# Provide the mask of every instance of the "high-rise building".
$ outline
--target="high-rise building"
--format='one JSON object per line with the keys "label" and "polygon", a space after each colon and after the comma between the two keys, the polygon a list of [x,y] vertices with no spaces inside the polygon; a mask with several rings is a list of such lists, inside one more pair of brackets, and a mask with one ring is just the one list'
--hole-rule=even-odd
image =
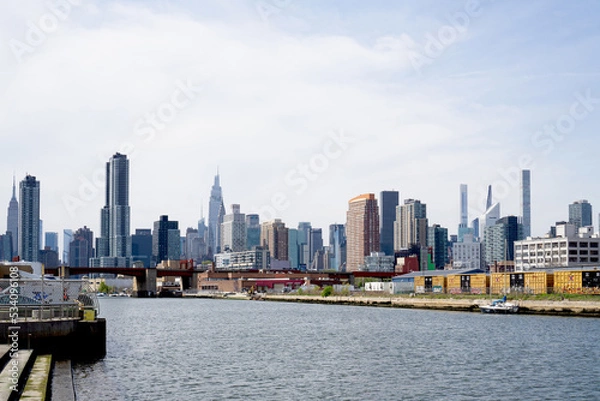
{"label": "high-rise building", "polygon": [[448,229],[441,226],[437,224],[435,224],[428,228],[429,232],[427,237],[428,245],[432,250],[433,262],[435,265],[436,269],[443,269],[448,261]]}
{"label": "high-rise building", "polygon": [[200,259],[198,260],[203,260],[208,254],[208,228],[206,224],[204,216],[202,216],[198,223],[198,229],[199,247]]}
{"label": "high-rise building", "polygon": [[231,213],[223,216],[223,221],[221,224],[221,247],[223,251],[241,252],[246,250],[246,241],[247,237],[246,224],[246,215],[240,212],[240,204],[231,204]]}
{"label": "high-rise building", "polygon": [[310,248],[310,234],[312,227],[310,222],[299,222],[298,227],[298,236],[299,258],[299,268],[305,270],[311,265],[313,255],[311,255]]}
{"label": "high-rise building", "polygon": [[13,175],[13,182],[12,195],[11,199],[9,203],[7,215],[7,232],[11,232],[12,250],[12,256],[8,260],[17,255],[18,251],[18,245],[19,209],[19,205],[18,201],[16,197],[16,187],[15,178]]}
{"label": "high-rise building", "polygon": [[69,246],[70,267],[86,267],[90,265],[90,259],[94,257],[94,253],[93,246],[94,242],[93,233],[88,227],[85,226],[77,230],[73,235],[73,239]]}
{"label": "high-rise building", "polygon": [[180,232],[177,221],[169,221],[168,216],[166,215],[161,215],[158,221],[154,222],[154,228],[152,234],[152,248],[153,266],[167,260],[179,260],[181,252],[180,237]]}
{"label": "high-rise building", "polygon": [[136,229],[134,234],[132,236],[132,263],[141,262],[143,266],[147,268],[152,267],[152,234],[151,229]]}
{"label": "high-rise building", "polygon": [[453,254],[453,267],[458,268],[481,269],[483,260],[482,244],[479,241],[475,240],[473,234],[468,234],[463,237],[463,242],[453,243],[452,256]]}
{"label": "high-rise building", "polygon": [[192,259],[198,263],[202,260],[202,249],[203,241],[201,241],[198,230],[190,227],[188,227],[186,231],[185,244],[185,259]]}
{"label": "high-rise building", "polygon": [[514,260],[514,242],[523,239],[523,225],[518,220],[517,216],[507,216],[497,220],[495,224],[485,229],[485,260],[488,265],[492,265],[496,262],[510,261]]}
{"label": "high-rise building", "polygon": [[379,208],[380,214],[380,251],[388,255],[394,255],[394,223],[396,219],[396,209],[399,203],[399,191],[382,191],[380,195],[380,204]]}
{"label": "high-rise building", "polygon": [[0,261],[9,261],[13,258],[12,243],[12,234],[9,230],[6,234],[0,235]]}
{"label": "high-rise building", "polygon": [[310,245],[311,263],[314,258],[316,253],[321,250],[323,249],[323,244],[322,229],[320,228],[312,228],[310,232]]}
{"label": "high-rise building", "polygon": [[41,248],[41,244],[39,243],[40,233],[40,182],[33,176],[27,175],[24,180],[20,182],[19,205],[19,238],[18,245],[19,249],[18,253],[22,260],[37,262],[39,261],[39,252]]}
{"label": "high-rise building", "polygon": [[290,269],[299,269],[299,263],[300,251],[298,243],[298,230],[290,228],[288,231],[288,259],[290,263]]}
{"label": "high-rise building", "polygon": [[458,242],[462,242],[464,235],[473,233],[473,229],[468,226],[468,186],[465,184],[460,184],[460,222],[458,228],[458,236],[457,238]]}
{"label": "high-rise building", "polygon": [[334,270],[341,271],[345,271],[346,263],[346,237],[345,226],[342,224],[333,224],[329,226],[330,230],[329,239],[330,254],[331,256],[330,267]]}
{"label": "high-rise building", "polygon": [[72,242],[73,238],[73,231],[70,229],[64,229],[63,232],[63,242],[62,263],[67,266],[71,265],[70,264],[69,256],[70,250],[70,243]]}
{"label": "high-rise building", "polygon": [[365,257],[370,255],[373,252],[378,252],[380,244],[379,231],[379,213],[377,201],[374,194],[370,193],[357,196],[349,201],[349,207],[347,213],[346,234],[347,232],[347,262],[346,271],[351,272],[359,270],[365,264]]}
{"label": "high-rise building", "polygon": [[105,204],[101,211],[101,236],[97,239],[96,256],[91,262],[94,266],[107,267],[129,267],[131,263],[131,246],[129,192],[129,161],[126,156],[116,152],[106,164],[106,181]]}
{"label": "high-rise building", "polygon": [[288,228],[286,228],[284,223],[279,219],[275,219],[275,220],[267,222],[261,224],[261,242],[262,246],[270,251],[271,263],[273,265],[275,261],[288,261]]}
{"label": "high-rise building", "polygon": [[58,233],[56,232],[46,232],[45,235],[44,247],[54,251],[58,253]]}
{"label": "high-rise building", "polygon": [[260,222],[258,214],[246,214],[246,246],[248,250],[250,250],[257,246],[260,246]]}
{"label": "high-rise building", "polygon": [[530,170],[521,170],[521,212],[523,228],[523,234],[525,238],[531,236],[531,175]]}
{"label": "high-rise building", "polygon": [[211,194],[209,202],[209,208],[208,239],[209,239],[208,246],[208,253],[211,258],[220,251],[220,223],[219,219],[224,213],[224,208],[222,192],[220,184],[220,177],[218,171],[214,179],[214,183],[211,189]]}
{"label": "high-rise building", "polygon": [[468,227],[468,186],[465,184],[461,184],[460,187],[460,227]]}
{"label": "high-rise building", "polygon": [[408,249],[414,246],[423,247],[427,246],[427,230],[428,224],[426,204],[420,202],[420,200],[410,199],[406,199],[403,204],[397,207],[396,230],[396,242],[395,246],[396,250],[404,249]]}
{"label": "high-rise building", "polygon": [[592,206],[586,199],[576,201],[569,205],[569,223],[574,224],[576,228],[591,226],[593,225],[592,216]]}
{"label": "high-rise building", "polygon": [[488,192],[486,202],[486,209],[483,215],[479,219],[479,229],[477,230],[480,237],[485,238],[485,229],[488,227],[494,226],[500,217],[500,202],[493,203],[492,188],[491,184],[488,187]]}
{"label": "high-rise building", "polygon": [[474,239],[476,239],[476,240],[480,238],[480,231],[479,233],[480,227],[480,218],[478,217],[471,222],[471,227]]}

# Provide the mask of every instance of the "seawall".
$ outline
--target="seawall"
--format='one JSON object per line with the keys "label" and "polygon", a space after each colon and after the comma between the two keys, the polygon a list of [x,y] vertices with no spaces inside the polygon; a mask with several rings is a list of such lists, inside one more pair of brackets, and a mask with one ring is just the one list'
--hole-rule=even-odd
{"label": "seawall", "polygon": [[[261,299],[268,301],[333,304],[390,307],[458,311],[480,312],[479,305],[487,304],[490,300],[482,299],[448,299],[412,297],[387,297],[339,296],[323,297],[319,296],[279,295],[262,295]],[[588,301],[573,301],[569,300],[557,301],[542,301],[522,300],[518,301],[519,307],[519,314],[531,314],[565,316],[600,317],[600,298],[598,302]]]}

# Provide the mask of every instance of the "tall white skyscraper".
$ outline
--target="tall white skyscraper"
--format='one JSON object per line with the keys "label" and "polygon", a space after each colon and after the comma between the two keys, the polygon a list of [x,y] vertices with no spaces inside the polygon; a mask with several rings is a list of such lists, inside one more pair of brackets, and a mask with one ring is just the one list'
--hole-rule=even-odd
{"label": "tall white skyscraper", "polygon": [[468,186],[465,184],[460,184],[460,220],[458,228],[458,242],[462,242],[465,235],[468,234],[472,234],[473,230],[468,226]]}
{"label": "tall white skyscraper", "polygon": [[460,227],[468,227],[468,186],[465,184],[461,184],[460,187]]}
{"label": "tall white skyscraper", "polygon": [[521,211],[523,230],[523,234],[525,238],[531,236],[531,179],[530,170],[522,170],[521,183]]}
{"label": "tall white skyscraper", "polygon": [[12,256],[16,256],[18,253],[18,242],[19,212],[19,204],[16,195],[16,187],[15,178],[13,175],[13,184],[12,197],[9,203],[8,211],[7,216],[7,231],[11,232],[12,240]]}
{"label": "tall white skyscraper", "polygon": [[208,238],[209,256],[211,257],[220,251],[220,222],[220,218],[224,217],[225,211],[223,201],[222,190],[220,184],[220,177],[218,171],[214,179],[214,183],[211,189],[211,194],[209,202],[209,211]]}
{"label": "tall white skyscraper", "polygon": [[19,226],[18,230],[19,234],[18,249],[18,253],[22,260],[37,262],[39,258],[40,242],[40,182],[33,176],[27,175],[24,180],[20,182],[19,203]]}

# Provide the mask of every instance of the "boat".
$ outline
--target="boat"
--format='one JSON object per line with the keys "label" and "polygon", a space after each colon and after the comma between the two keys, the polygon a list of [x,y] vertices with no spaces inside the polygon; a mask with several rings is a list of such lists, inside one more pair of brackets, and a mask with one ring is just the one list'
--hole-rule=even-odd
{"label": "boat", "polygon": [[489,305],[479,305],[481,312],[486,313],[506,313],[504,314],[513,313],[517,313],[519,308],[518,304],[507,302],[506,294],[502,299],[493,300]]}

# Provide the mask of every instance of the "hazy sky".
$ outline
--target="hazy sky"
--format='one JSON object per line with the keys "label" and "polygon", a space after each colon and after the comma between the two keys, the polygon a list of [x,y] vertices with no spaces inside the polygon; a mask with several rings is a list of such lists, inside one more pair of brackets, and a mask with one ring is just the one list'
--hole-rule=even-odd
{"label": "hazy sky", "polygon": [[163,213],[180,222],[180,229],[197,225],[202,206],[207,215],[209,192],[218,166],[226,205],[239,202],[243,213],[261,212],[261,218],[281,217],[292,228],[300,221],[311,221],[316,228],[344,222],[349,199],[361,193],[397,189],[403,198],[416,198],[427,204],[430,223],[439,223],[455,233],[459,218],[459,184],[469,184],[470,220],[482,211],[487,184],[492,184],[503,215],[519,214],[519,185],[514,176],[522,166],[532,169],[532,234],[542,236],[555,221],[568,218],[568,203],[585,197],[600,213],[600,188],[597,184],[598,129],[600,118],[600,4],[594,1],[302,1],[298,0],[230,1],[0,1],[0,129],[3,156],[0,160],[0,198],[8,207],[14,170],[18,182],[28,173],[41,181],[41,214],[46,232],[88,226],[99,236],[100,210],[104,202],[104,164],[117,150],[130,156],[131,228],[149,228]]}

